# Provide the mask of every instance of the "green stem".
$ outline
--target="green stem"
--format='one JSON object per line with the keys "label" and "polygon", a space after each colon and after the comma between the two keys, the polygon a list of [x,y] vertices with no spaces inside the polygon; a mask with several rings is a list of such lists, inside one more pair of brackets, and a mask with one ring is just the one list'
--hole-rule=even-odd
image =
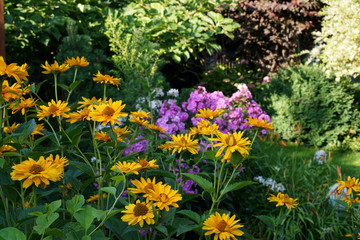
{"label": "green stem", "polygon": [[[78,67],[75,67],[75,69],[73,81],[72,83],[74,83],[76,79],[77,75]],[[72,93],[74,89],[70,89],[69,93],[67,97],[66,102],[68,102],[71,94]]]}
{"label": "green stem", "polygon": [[55,85],[55,95],[56,103],[58,103],[58,99],[57,84],[57,73],[53,73]]}

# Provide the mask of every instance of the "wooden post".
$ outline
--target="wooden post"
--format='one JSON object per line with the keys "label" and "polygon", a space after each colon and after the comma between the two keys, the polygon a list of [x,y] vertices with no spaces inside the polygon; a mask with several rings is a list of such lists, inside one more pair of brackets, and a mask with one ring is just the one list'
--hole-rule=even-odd
{"label": "wooden post", "polygon": [[0,57],[1,55],[4,59],[5,61],[5,52],[6,54],[5,47],[5,32],[4,15],[4,0],[0,0]]}

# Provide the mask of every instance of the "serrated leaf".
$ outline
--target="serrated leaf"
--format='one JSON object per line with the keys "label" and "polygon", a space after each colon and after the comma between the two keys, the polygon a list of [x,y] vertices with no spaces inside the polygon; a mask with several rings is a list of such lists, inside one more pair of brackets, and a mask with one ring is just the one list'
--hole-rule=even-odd
{"label": "serrated leaf", "polygon": [[82,207],[85,202],[84,196],[82,195],[75,195],[71,200],[67,200],[66,203],[66,207],[69,213],[72,215],[77,212],[83,209],[82,208]]}
{"label": "serrated leaf", "polygon": [[215,190],[213,187],[212,183],[204,178],[200,177],[200,176],[188,173],[184,173],[181,175],[183,175],[194,181],[196,183],[206,191],[210,193],[211,195],[214,194]]}

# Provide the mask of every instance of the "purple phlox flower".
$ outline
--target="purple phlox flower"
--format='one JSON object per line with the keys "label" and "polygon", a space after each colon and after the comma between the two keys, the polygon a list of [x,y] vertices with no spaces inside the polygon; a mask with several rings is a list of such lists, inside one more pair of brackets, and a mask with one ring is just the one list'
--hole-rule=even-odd
{"label": "purple phlox flower", "polygon": [[[125,156],[130,154],[133,153],[143,152],[145,153],[147,148],[148,142],[145,138],[140,135],[141,136],[137,136],[134,140],[136,141],[137,140],[144,139],[140,141],[132,144],[127,147],[124,152],[124,154]],[[126,139],[126,140],[129,145],[129,139]]]}
{"label": "purple phlox flower", "polygon": [[170,101],[165,100],[162,104],[159,113],[159,117],[156,121],[156,125],[160,127],[165,129],[165,130],[168,134],[172,134],[174,135],[185,130],[185,122],[188,118],[188,114],[186,112],[182,112],[182,109],[178,106],[177,106],[173,100],[168,100]]}

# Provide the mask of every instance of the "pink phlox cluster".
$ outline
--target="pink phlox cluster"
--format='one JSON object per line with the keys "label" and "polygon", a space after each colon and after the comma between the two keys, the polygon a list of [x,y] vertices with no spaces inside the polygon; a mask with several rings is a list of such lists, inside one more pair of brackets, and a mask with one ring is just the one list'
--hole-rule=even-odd
{"label": "pink phlox cluster", "polygon": [[185,121],[188,119],[189,115],[185,112],[183,112],[181,108],[175,104],[176,103],[172,100],[164,100],[164,101],[161,106],[159,112],[159,117],[156,121],[156,125],[160,127],[165,129],[165,131],[169,134],[176,134],[179,132],[183,132],[185,129]]}

